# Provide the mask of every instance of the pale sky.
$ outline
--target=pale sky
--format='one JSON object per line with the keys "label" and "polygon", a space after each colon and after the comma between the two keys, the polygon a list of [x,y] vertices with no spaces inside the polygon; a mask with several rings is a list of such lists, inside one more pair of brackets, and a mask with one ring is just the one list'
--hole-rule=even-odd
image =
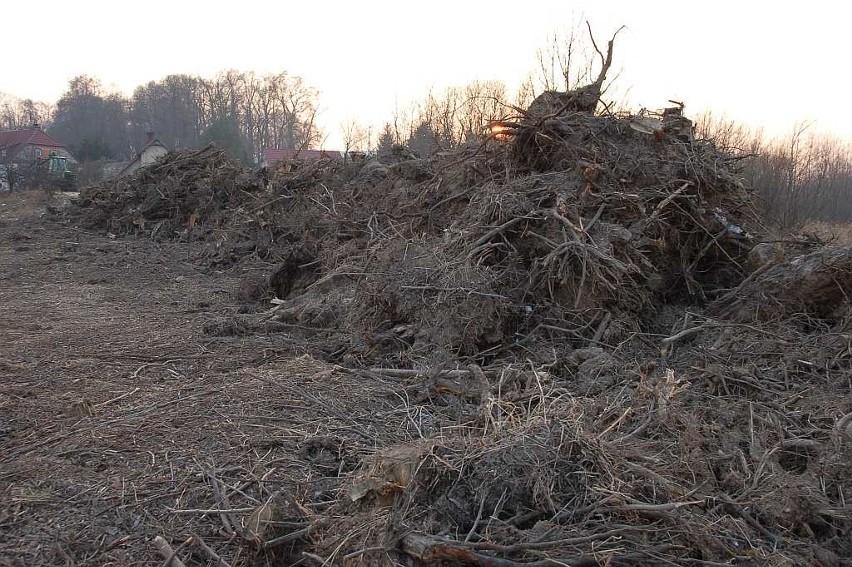
{"label": "pale sky", "polygon": [[536,65],[536,51],[546,45],[548,37],[589,20],[601,45],[619,26],[627,26],[616,39],[613,71],[621,73],[615,83],[631,108],[662,108],[669,98],[685,102],[687,114],[697,115],[706,109],[778,135],[789,132],[797,121],[813,121],[813,129],[852,140],[852,111],[846,103],[852,86],[847,59],[852,53],[852,4],[841,1],[778,2],[748,0],[703,2],[648,0],[519,0],[512,2],[469,0],[386,1],[382,0],[258,1],[137,0],[129,3],[110,0],[43,1],[35,3],[5,2],[0,13],[0,37],[8,48],[0,72],[0,93],[55,103],[75,75],[86,74],[98,77],[106,87],[131,95],[134,87],[176,72],[211,77],[228,68],[261,73],[288,71],[320,90],[320,125],[329,136],[326,148],[339,144],[341,123],[351,118],[377,128],[390,119],[395,107],[405,108],[428,92],[477,80],[502,79],[512,91]]}

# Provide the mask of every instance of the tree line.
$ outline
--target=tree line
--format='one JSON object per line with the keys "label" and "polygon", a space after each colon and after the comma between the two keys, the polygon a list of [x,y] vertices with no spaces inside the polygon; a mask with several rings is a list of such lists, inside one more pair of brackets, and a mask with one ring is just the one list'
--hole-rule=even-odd
{"label": "tree line", "polygon": [[782,227],[799,228],[808,220],[822,220],[834,222],[847,222],[852,220],[852,148],[850,142],[813,131],[810,124],[802,122],[795,124],[790,134],[784,137],[766,137],[762,131],[752,129],[734,121],[706,114],[696,121],[697,136],[714,142],[729,153],[740,158],[743,183],[752,190],[765,217],[771,224]]}
{"label": "tree line", "polygon": [[[70,80],[66,91],[54,105],[0,95],[0,129],[23,129],[37,123],[69,148],[80,162],[131,159],[145,143],[146,133],[152,131],[170,148],[190,148],[214,142],[247,163],[259,163],[265,148],[295,149],[317,147],[326,138],[316,123],[319,93],[300,78],[287,73],[265,74],[227,70],[210,79],[181,73],[138,86],[130,97],[106,89],[97,77],[81,75]],[[524,107],[532,100],[535,90],[569,89],[588,76],[591,66],[575,28],[567,38],[555,33],[544,48],[538,51],[538,66],[526,79],[513,96],[501,81],[478,81],[429,95],[404,110],[397,109],[379,135],[354,121],[340,126],[345,150],[369,150],[395,143],[408,144],[422,154],[457,146],[481,134],[485,124],[506,115],[511,106]]]}
{"label": "tree line", "polygon": [[[380,148],[393,142],[407,145],[423,156],[445,149],[451,149],[481,137],[489,123],[517,116],[527,108],[537,95],[545,91],[568,91],[591,83],[599,71],[597,56],[603,61],[603,54],[597,49],[590,25],[586,23],[569,28],[565,33],[553,33],[536,53],[536,66],[512,92],[502,81],[473,81],[465,85],[450,87],[441,92],[429,91],[425,97],[408,108],[394,111],[392,122],[385,123],[375,145]],[[353,131],[348,127],[344,134],[344,140],[350,139],[345,135]],[[620,29],[613,34],[612,39],[619,33]]]}
{"label": "tree line", "polygon": [[[210,78],[178,73],[137,87],[131,97],[106,89],[97,77],[82,75],[70,80],[66,91],[54,105],[0,96],[0,129],[26,128],[37,123],[69,148],[80,162],[130,159],[145,144],[146,133],[152,131],[170,148],[190,148],[214,142],[247,163],[259,163],[265,148],[297,149],[321,146],[325,136],[316,123],[319,92],[298,77],[287,73],[265,74],[228,70]],[[555,32],[538,54],[538,64],[512,96],[500,81],[478,81],[429,95],[404,110],[397,110],[378,135],[354,121],[340,126],[345,150],[370,150],[393,143],[408,144],[422,154],[456,146],[481,134],[486,123],[503,117],[512,106],[524,107],[532,100],[535,90],[570,89],[587,78],[593,65],[587,51],[594,43],[590,26],[585,38],[585,26],[577,25],[565,36]]]}
{"label": "tree line", "polygon": [[[193,148],[213,142],[246,163],[260,163],[265,148],[297,149],[314,148],[326,138],[317,124],[318,91],[304,83],[301,78],[284,73],[263,75],[231,70],[209,79],[183,74],[172,75],[137,87],[130,97],[107,90],[97,78],[83,75],[71,79],[66,90],[54,105],[0,95],[0,129],[23,129],[38,124],[69,148],[80,162],[130,159],[145,145],[147,132],[154,132],[159,140],[171,148]],[[441,149],[452,148],[482,134],[485,125],[506,115],[513,106],[527,103],[532,90],[523,90],[513,98],[501,81],[475,81],[463,86],[451,87],[440,93],[430,91],[423,100],[415,102],[407,109],[394,111],[393,117],[377,135],[369,128],[352,121],[340,126],[345,150],[364,151],[403,143],[425,155]]]}
{"label": "tree line", "polygon": [[318,104],[318,91],[304,83],[303,79],[284,73],[258,75],[254,73],[229,70],[211,79],[183,74],[176,74],[138,86],[130,97],[105,89],[98,78],[82,75],[71,79],[67,89],[54,106],[10,97],[0,97],[0,129],[17,129],[39,124],[69,148],[79,161],[130,159],[145,144],[147,132],[154,132],[163,143],[172,148],[191,148],[214,142],[248,164],[260,161],[263,149],[271,147],[289,149],[306,148],[319,143],[322,135],[315,121]]}
{"label": "tree line", "polygon": [[407,109],[396,109],[393,113],[392,120],[385,123],[376,136],[371,127],[364,127],[355,121],[349,121],[341,124],[341,135],[344,151],[384,150],[396,144],[408,146],[417,153],[424,156],[431,155],[438,151],[456,148],[472,140],[481,140],[488,124],[518,112],[517,108],[527,104],[524,90],[512,97],[502,81],[473,81],[465,85],[450,87],[441,92],[429,91],[424,98],[411,104]]}
{"label": "tree line", "polygon": [[27,128],[34,124],[45,124],[50,121],[53,111],[53,106],[47,103],[34,101],[31,99],[20,99],[0,93],[0,130],[14,130]]}

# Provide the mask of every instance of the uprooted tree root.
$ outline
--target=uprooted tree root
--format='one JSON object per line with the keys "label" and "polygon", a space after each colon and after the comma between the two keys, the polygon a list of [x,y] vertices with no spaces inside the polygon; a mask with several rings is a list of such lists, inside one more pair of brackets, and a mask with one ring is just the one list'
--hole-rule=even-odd
{"label": "uprooted tree root", "polygon": [[801,255],[789,262],[774,264],[769,263],[727,295],[718,299],[711,307],[711,311],[731,319],[743,321],[756,320],[766,321],[799,313],[822,319],[839,318],[847,315],[848,306],[846,300],[852,290],[852,247],[839,245]]}

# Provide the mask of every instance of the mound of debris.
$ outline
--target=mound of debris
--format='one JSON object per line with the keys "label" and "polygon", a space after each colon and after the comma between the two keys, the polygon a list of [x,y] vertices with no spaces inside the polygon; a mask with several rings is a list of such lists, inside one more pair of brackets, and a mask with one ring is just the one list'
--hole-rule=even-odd
{"label": "mound of debris", "polygon": [[[649,330],[661,305],[681,301],[697,304],[712,300],[742,279],[752,241],[740,226],[749,199],[736,174],[736,161],[711,144],[668,132],[665,119],[653,130],[647,118],[604,116],[569,112],[527,120],[515,125],[510,140],[492,138],[427,161],[402,148],[367,163],[291,162],[274,169],[245,170],[215,149],[173,154],[132,176],[108,181],[81,191],[80,205],[84,223],[118,234],[142,234],[155,238],[206,239],[212,244],[209,261],[228,262],[250,255],[278,265],[265,281],[248,282],[244,297],[264,299],[273,294],[279,303],[273,311],[248,318],[236,327],[247,330],[298,327],[308,332],[319,353],[351,365],[394,364],[409,366],[467,357],[482,362],[555,342],[579,347],[620,341],[632,333]],[[211,330],[235,327],[213,324]]]}
{"label": "mound of debris", "polygon": [[[284,333],[359,388],[381,385],[417,434],[385,431],[378,413],[368,427],[344,427],[347,440],[305,449],[305,454],[350,451],[322,468],[323,501],[306,489],[254,494],[248,508],[264,501],[245,521],[245,545],[260,565],[272,559],[321,565],[478,565],[503,567],[560,565],[842,565],[852,553],[852,513],[846,500],[852,491],[852,405],[849,394],[852,366],[849,300],[852,284],[852,251],[802,240],[796,257],[755,247],[750,196],[738,178],[738,159],[719,150],[710,140],[693,140],[690,122],[673,110],[660,116],[602,116],[562,109],[506,123],[503,133],[426,160],[401,147],[368,162],[290,162],[258,171],[244,170],[217,151],[172,155],[148,170],[83,191],[80,211],[87,223],[121,234],[209,241],[209,261],[275,265],[237,295],[252,308],[240,316],[210,319],[208,334]],[[355,467],[353,454],[368,455]]]}
{"label": "mound of debris", "polygon": [[210,145],[200,150],[171,152],[152,165],[140,169],[128,176],[115,177],[81,190],[78,203],[83,225],[90,228],[103,228],[114,234],[142,234],[157,239],[172,239],[184,237],[202,228],[209,230],[223,221],[223,215],[240,203],[240,191],[257,191],[263,188],[259,177],[245,174],[241,165],[228,157],[225,152]]}
{"label": "mound of debris", "polygon": [[316,329],[311,341],[349,365],[393,362],[407,366],[473,356],[479,362],[543,344],[561,343],[583,346],[618,341],[632,333],[648,330],[660,305],[677,301],[703,303],[726,291],[743,278],[751,238],[739,225],[747,211],[748,195],[736,177],[736,161],[718,151],[711,143],[650,134],[632,127],[636,118],[572,114],[519,126],[510,141],[491,139],[426,161],[400,151],[382,161],[371,161],[343,172],[340,163],[270,173],[268,203],[255,207],[253,225],[274,228],[282,262],[270,282],[279,305],[254,323],[268,329],[271,322]]}
{"label": "mound of debris", "polygon": [[[732,377],[725,387],[738,390],[724,397],[725,404],[707,404],[712,392],[679,370],[629,364],[612,368],[617,386],[594,398],[576,397],[571,386],[544,371],[507,368],[483,389],[457,390],[463,418],[415,441],[384,446],[365,459],[360,469],[346,478],[338,502],[319,518],[336,518],[332,525],[318,519],[311,533],[312,550],[322,557],[342,558],[341,564],[391,565],[395,564],[511,566],[547,565],[786,564],[841,565],[851,550],[850,512],[840,495],[851,486],[846,464],[852,456],[852,432],[840,431],[824,396],[786,408],[770,409],[789,393],[760,401],[750,396],[757,391]],[[517,379],[505,392],[499,386]],[[800,421],[803,414],[811,417],[809,425]]]}
{"label": "mound of debris", "polygon": [[667,118],[596,116],[581,111],[525,119],[513,126],[510,140],[491,138],[427,161],[402,148],[365,163],[289,162],[272,169],[246,170],[216,149],[172,154],[131,176],[111,180],[81,191],[82,223],[115,233],[209,241],[209,262],[228,264],[247,256],[278,264],[262,281],[246,282],[241,299],[278,299],[276,309],[233,325],[212,324],[210,331],[302,328],[321,354],[350,365],[393,364],[408,366],[471,357],[480,362],[555,343],[580,347],[617,342],[637,332],[651,330],[659,306],[676,302],[698,304],[715,299],[742,279],[752,241],[741,225],[749,200],[736,175],[737,161],[706,141],[697,141],[667,128]]}

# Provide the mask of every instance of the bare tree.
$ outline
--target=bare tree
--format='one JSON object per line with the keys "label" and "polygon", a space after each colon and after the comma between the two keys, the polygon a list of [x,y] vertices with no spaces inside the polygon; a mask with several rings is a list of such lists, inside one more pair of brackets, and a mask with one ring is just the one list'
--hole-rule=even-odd
{"label": "bare tree", "polygon": [[[556,32],[548,38],[546,46],[537,50],[536,56],[537,62],[537,69],[528,80],[532,83],[537,83],[538,91],[570,91],[593,81],[594,54],[601,54],[595,42],[588,20],[584,26],[578,23],[573,25],[564,33]],[[583,39],[585,35],[583,27],[587,29],[588,35],[587,41]],[[613,39],[619,30],[613,35]]]}
{"label": "bare tree", "polygon": [[207,123],[203,119],[203,110],[200,103],[201,99],[200,85],[201,79],[187,75],[170,75],[159,81],[152,81],[135,89],[131,103],[131,142],[134,150],[138,151],[144,142],[146,132],[155,132],[158,138],[170,148],[193,147],[199,144],[200,137]]}
{"label": "bare tree", "polygon": [[507,115],[514,112],[511,106],[508,102],[509,98],[505,84],[500,81],[474,81],[465,86],[464,94],[465,100],[463,111],[459,117],[460,130],[459,135],[459,143],[480,137],[491,122],[504,119]]}
{"label": "bare tree", "polygon": [[49,104],[28,99],[22,99],[0,93],[0,129],[11,130],[29,128],[34,124],[38,124],[44,127],[48,126],[53,109]]}
{"label": "bare tree", "polygon": [[707,112],[692,120],[695,126],[695,135],[697,139],[710,140],[720,149],[740,157],[752,155],[757,155],[764,144],[764,136],[762,130],[754,130],[740,123],[722,116],[716,116],[711,112]]}
{"label": "bare tree", "polygon": [[548,38],[546,47],[537,50],[537,77],[540,88],[544,91],[568,91],[587,79],[591,71],[588,65],[583,68],[577,68],[576,60],[590,61],[588,57],[582,57],[577,53],[580,48],[579,33],[579,26],[575,25],[569,29],[566,37],[557,32]]}
{"label": "bare tree", "polygon": [[341,124],[340,128],[344,146],[344,161],[348,160],[352,151],[364,151],[364,145],[368,138],[368,131],[353,119],[351,119]]}
{"label": "bare tree", "polygon": [[536,90],[535,81],[533,74],[529,74],[521,83],[518,88],[514,98],[514,104],[517,108],[524,109],[529,108],[536,96]]}
{"label": "bare tree", "polygon": [[499,81],[474,81],[466,85],[450,87],[438,94],[430,90],[425,98],[412,106],[408,112],[395,112],[393,126],[387,125],[386,129],[385,144],[390,136],[396,141],[404,140],[418,153],[428,155],[440,149],[453,148],[471,140],[479,138],[491,122],[505,118],[507,114],[513,112],[505,84]]}
{"label": "bare tree", "polygon": [[852,187],[852,145],[848,142],[811,132],[811,123],[797,122],[788,138],[767,140],[761,131],[753,131],[733,122],[706,115],[696,121],[697,138],[712,142],[739,160],[742,165],[741,173],[744,184],[753,191],[762,207],[763,216],[772,224],[789,229],[798,229],[809,220],[816,219],[847,222],[852,220],[852,202],[848,198],[849,187]]}
{"label": "bare tree", "polygon": [[58,140],[71,147],[76,157],[82,161],[96,160],[106,158],[111,159],[128,157],[129,149],[128,124],[130,102],[119,93],[108,93],[104,91],[98,79],[84,75],[73,78],[69,83],[68,89],[57,102],[50,131]]}

